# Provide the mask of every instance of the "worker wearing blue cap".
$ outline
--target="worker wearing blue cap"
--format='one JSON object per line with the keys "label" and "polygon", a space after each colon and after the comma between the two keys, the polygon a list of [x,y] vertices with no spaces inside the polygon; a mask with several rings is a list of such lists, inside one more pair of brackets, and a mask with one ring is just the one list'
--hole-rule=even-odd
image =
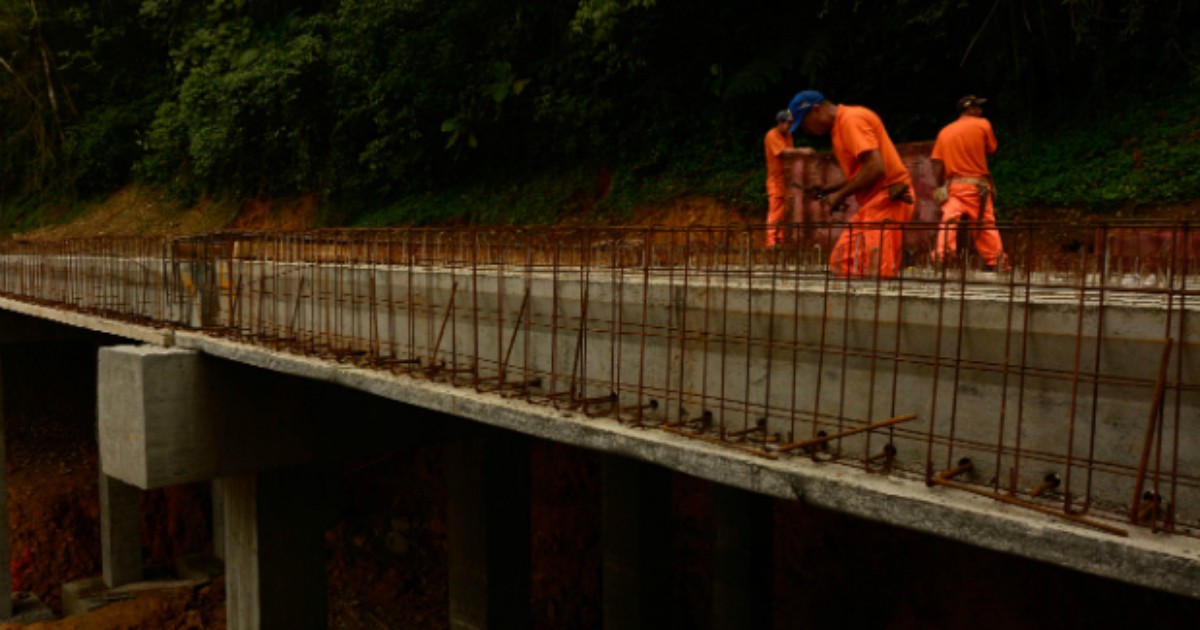
{"label": "worker wearing blue cap", "polygon": [[878,115],[866,107],[834,104],[817,91],[806,90],[796,94],[788,106],[793,118],[791,130],[800,129],[812,136],[831,136],[833,150],[844,178],[809,191],[823,196],[833,212],[852,194],[858,202],[858,209],[835,245],[829,261],[832,270],[841,275],[853,277],[872,275],[891,277],[898,273],[902,250],[902,225],[912,217],[913,205],[911,178]]}

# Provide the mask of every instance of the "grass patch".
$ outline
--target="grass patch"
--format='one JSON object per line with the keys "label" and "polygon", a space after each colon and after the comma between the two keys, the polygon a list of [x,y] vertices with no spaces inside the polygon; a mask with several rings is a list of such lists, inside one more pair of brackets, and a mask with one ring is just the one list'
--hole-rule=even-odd
{"label": "grass patch", "polygon": [[999,212],[1035,207],[1072,207],[1099,214],[1108,214],[1117,211],[1200,199],[1200,94],[1187,94],[1148,101],[1133,100],[1124,110],[1067,122],[1052,127],[1048,132],[1001,140],[1002,148],[994,163],[993,172],[1001,192],[997,200]]}

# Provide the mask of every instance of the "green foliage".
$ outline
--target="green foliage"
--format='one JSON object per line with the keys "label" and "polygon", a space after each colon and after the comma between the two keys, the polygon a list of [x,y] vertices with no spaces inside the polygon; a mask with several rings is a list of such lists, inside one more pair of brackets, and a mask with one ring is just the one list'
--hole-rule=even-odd
{"label": "green foliage", "polygon": [[1179,96],[1132,101],[1116,113],[1086,115],[1082,118],[1064,119],[1053,132],[1016,136],[1003,147],[992,169],[1002,191],[998,199],[998,210],[1003,214],[1030,207],[1071,207],[1103,212],[1200,199],[1200,125],[1200,96],[1186,90]]}
{"label": "green foliage", "polygon": [[[204,190],[225,189],[240,195],[278,195],[308,191],[318,186],[328,129],[324,96],[328,90],[324,39],[315,31],[322,21],[286,18],[262,28],[246,17],[222,20],[215,28],[197,28],[176,51],[176,66],[183,78],[176,99],[167,101],[159,108],[148,137],[150,174],[167,175],[175,163],[187,182]],[[226,5],[217,2],[214,11]]]}
{"label": "green foliage", "polygon": [[[1177,94],[1200,69],[1200,3],[1184,0],[1065,0],[1061,2],[930,0],[727,2],[708,0],[314,0],[99,0],[0,0],[0,197],[40,198],[47,192],[98,196],[136,177],[169,184],[179,194],[242,196],[317,192],[351,223],[543,220],[559,211],[598,211],[622,217],[636,203],[690,192],[715,196],[748,208],[761,206],[761,137],[778,111],[799,88],[819,88],[836,102],[867,104],[882,115],[895,141],[929,139],[951,117],[954,100],[969,92],[991,97],[989,114],[1002,136],[1002,203],[1109,207],[1181,199],[1197,192],[1190,143],[1171,143],[1168,135],[1195,132],[1181,105],[1163,114],[1124,110],[1125,103]],[[588,173],[615,172],[614,192],[599,201]],[[1078,131],[1066,114],[1097,126],[1094,131]]]}

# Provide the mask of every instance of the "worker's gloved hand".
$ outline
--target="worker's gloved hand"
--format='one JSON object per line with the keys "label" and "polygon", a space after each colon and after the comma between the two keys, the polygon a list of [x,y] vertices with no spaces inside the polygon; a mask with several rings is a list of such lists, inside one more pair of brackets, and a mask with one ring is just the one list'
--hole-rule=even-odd
{"label": "worker's gloved hand", "polygon": [[931,196],[934,201],[940,205],[945,203],[948,199],[948,185],[944,184],[943,185],[933,189],[931,192]]}
{"label": "worker's gloved hand", "polygon": [[913,197],[910,193],[910,189],[909,185],[901,182],[899,182],[888,186],[887,191],[888,197],[893,201],[902,201],[910,204],[914,203]]}

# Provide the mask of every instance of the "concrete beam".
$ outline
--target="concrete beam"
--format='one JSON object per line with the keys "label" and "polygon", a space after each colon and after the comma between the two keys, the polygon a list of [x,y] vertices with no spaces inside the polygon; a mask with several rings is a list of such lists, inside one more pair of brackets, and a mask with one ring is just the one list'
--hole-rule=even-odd
{"label": "concrete beam", "polygon": [[99,317],[85,313],[71,311],[0,297],[0,313],[13,317],[0,323],[0,335],[0,339],[6,339],[14,343],[26,343],[36,341],[96,338],[89,333],[97,333],[121,339],[134,340],[165,346],[171,346],[174,332],[170,329],[137,325]]}
{"label": "concrete beam", "polygon": [[211,358],[192,350],[146,346],[119,346],[100,349],[98,375],[98,435],[102,469],[107,474],[147,489],[242,475],[317,461],[334,461],[349,456],[361,456],[403,441],[423,440],[439,434],[443,427],[395,421],[428,415],[425,411],[325,383],[303,380],[278,372]]}
{"label": "concrete beam", "polygon": [[605,627],[613,630],[668,627],[670,619],[668,606],[670,577],[667,533],[670,528],[671,489],[668,470],[617,455],[605,454],[603,461],[602,486],[603,619]]}
{"label": "concrete beam", "polygon": [[36,317],[8,311],[0,311],[0,345],[13,344],[38,343],[50,341],[73,341],[89,339],[95,339],[95,335],[83,329],[57,323]]}
{"label": "concrete beam", "polygon": [[451,629],[527,628],[531,621],[531,569],[529,448],[527,438],[516,433],[485,430],[446,446],[448,493],[450,624]]}
{"label": "concrete beam", "polygon": [[101,461],[104,472],[138,487],[148,489],[239,475],[311,461],[320,448],[317,436],[318,413],[307,396],[281,384],[295,381],[237,365],[219,365],[193,351],[147,346],[104,347],[99,353],[98,426]]}
{"label": "concrete beam", "polygon": [[213,556],[223,561],[227,555],[225,546],[226,540],[225,508],[224,486],[219,480],[211,481],[212,504],[212,534]]}

